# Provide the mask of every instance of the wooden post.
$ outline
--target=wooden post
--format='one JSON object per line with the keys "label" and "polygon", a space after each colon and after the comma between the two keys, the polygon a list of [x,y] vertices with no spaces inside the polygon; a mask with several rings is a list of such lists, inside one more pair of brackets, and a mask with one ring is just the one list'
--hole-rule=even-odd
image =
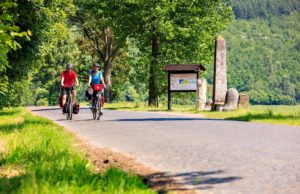
{"label": "wooden post", "polygon": [[171,85],[170,80],[170,72],[168,72],[168,110],[171,111],[171,88],[170,83]]}

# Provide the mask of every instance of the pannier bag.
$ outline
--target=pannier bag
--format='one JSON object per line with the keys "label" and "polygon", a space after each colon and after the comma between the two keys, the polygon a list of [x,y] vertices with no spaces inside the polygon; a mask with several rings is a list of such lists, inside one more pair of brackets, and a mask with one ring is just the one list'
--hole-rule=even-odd
{"label": "pannier bag", "polygon": [[93,84],[93,90],[96,91],[101,91],[102,90],[102,86],[104,85],[100,84]]}
{"label": "pannier bag", "polygon": [[73,108],[73,114],[78,114],[80,110],[80,107],[79,103],[74,103]]}
{"label": "pannier bag", "polygon": [[62,101],[62,96],[59,96],[58,103],[59,101],[59,105],[62,109],[63,106]]}
{"label": "pannier bag", "polygon": [[88,100],[91,100],[92,96],[92,95],[89,94],[88,90],[86,90],[85,95]]}

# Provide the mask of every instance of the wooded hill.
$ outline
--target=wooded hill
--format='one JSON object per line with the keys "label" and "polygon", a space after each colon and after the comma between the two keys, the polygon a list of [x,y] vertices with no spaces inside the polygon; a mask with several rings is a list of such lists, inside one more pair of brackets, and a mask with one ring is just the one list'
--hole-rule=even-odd
{"label": "wooded hill", "polygon": [[291,104],[300,103],[300,8],[300,4],[298,0],[232,0],[235,18],[222,34],[227,39],[228,53],[229,77],[229,86],[236,87],[241,92],[249,93],[252,104]]}

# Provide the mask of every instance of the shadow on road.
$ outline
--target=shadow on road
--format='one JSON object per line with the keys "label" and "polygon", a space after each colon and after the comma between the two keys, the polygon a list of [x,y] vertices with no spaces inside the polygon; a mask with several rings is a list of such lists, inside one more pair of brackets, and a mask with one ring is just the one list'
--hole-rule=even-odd
{"label": "shadow on road", "polygon": [[[195,189],[200,190],[213,189],[214,185],[219,184],[227,183],[235,181],[242,179],[241,177],[233,176],[224,176],[222,175],[226,172],[223,170],[218,170],[214,171],[202,171],[183,173],[175,174],[171,175],[167,175],[164,173],[157,173],[149,175],[146,179],[146,183],[152,187],[161,188],[158,193],[168,193],[162,189],[168,187],[170,190],[170,184],[171,186],[171,190],[174,191],[182,191],[186,190],[187,191],[191,189],[187,188],[183,188],[180,183],[182,183],[186,185],[191,186]],[[174,184],[174,180],[178,180],[175,182]]]}
{"label": "shadow on road", "polygon": [[122,119],[106,120],[107,121],[112,121],[129,122],[135,122],[152,121],[193,121],[193,120],[197,121],[198,119],[198,121],[203,120],[201,121],[206,120],[214,120],[225,121],[222,119],[216,119],[200,118],[187,118],[181,117],[178,117],[174,118],[126,118]]}
{"label": "shadow on road", "polygon": [[61,108],[57,107],[58,108],[54,107],[56,108],[49,108],[37,109],[33,109],[30,111],[35,112],[47,111],[54,110],[61,110]]}
{"label": "shadow on road", "polygon": [[68,120],[65,118],[60,118],[62,119],[57,119],[54,121],[61,121],[76,122],[91,121],[96,121],[101,122],[99,120],[89,119],[76,119]]}
{"label": "shadow on road", "polygon": [[[50,107],[52,108],[47,108],[36,109],[34,108],[30,110],[33,112],[39,112],[46,111],[57,110],[61,110],[61,108],[59,107]],[[88,110],[91,108],[85,107],[80,107],[80,110]]]}

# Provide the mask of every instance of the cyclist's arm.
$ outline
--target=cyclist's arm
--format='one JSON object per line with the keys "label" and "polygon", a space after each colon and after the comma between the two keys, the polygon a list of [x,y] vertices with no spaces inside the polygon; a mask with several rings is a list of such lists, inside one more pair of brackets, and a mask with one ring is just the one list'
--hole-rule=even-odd
{"label": "cyclist's arm", "polygon": [[89,76],[88,83],[88,87],[90,87],[92,78],[90,74]]}
{"label": "cyclist's arm", "polygon": [[79,83],[78,78],[76,76],[75,82],[75,86],[78,87]]}
{"label": "cyclist's arm", "polygon": [[63,88],[64,84],[64,77],[61,77],[61,85]]}
{"label": "cyclist's arm", "polygon": [[101,74],[101,81],[103,84],[105,88],[106,86],[106,84],[105,84],[103,76]]}

